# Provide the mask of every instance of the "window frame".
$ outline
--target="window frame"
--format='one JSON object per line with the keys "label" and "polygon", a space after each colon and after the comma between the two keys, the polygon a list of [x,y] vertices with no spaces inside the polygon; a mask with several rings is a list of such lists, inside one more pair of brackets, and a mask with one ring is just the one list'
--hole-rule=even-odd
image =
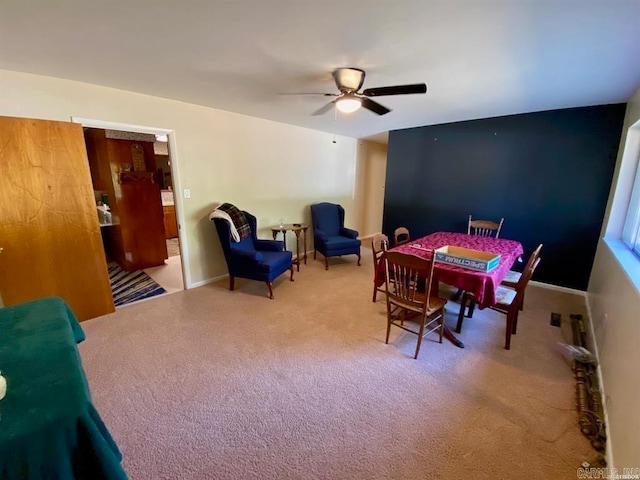
{"label": "window frame", "polygon": [[636,160],[636,169],[630,198],[625,218],[622,234],[622,240],[635,255],[640,258],[640,154]]}

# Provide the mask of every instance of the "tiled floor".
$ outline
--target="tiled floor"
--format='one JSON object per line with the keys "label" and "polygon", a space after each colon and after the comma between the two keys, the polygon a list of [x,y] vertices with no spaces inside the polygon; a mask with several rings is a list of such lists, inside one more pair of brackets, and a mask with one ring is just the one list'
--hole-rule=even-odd
{"label": "tiled floor", "polygon": [[145,274],[146,273],[169,293],[184,290],[184,286],[182,274],[181,255],[177,255],[175,256],[171,256],[165,261],[165,265],[144,269]]}
{"label": "tiled floor", "polygon": [[175,238],[166,239],[167,249],[169,257],[176,256],[180,256],[179,241],[177,237]]}

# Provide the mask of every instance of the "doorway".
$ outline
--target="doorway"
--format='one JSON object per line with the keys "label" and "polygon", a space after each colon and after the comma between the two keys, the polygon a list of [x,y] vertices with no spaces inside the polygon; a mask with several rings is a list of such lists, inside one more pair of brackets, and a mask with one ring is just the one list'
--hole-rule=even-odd
{"label": "doorway", "polygon": [[175,193],[172,168],[171,167],[172,162],[169,149],[169,140],[167,135],[155,135],[154,147],[157,177],[160,188],[163,211],[163,220],[168,258],[163,266],[150,267],[143,270],[169,293],[184,289],[182,270],[182,258],[180,248],[179,232],[175,204]]}
{"label": "doorway", "polygon": [[172,161],[171,132],[164,130],[83,119],[71,119],[77,123],[81,123],[84,129],[97,206],[104,204],[111,223],[101,221],[104,247],[109,266],[114,302],[118,306],[185,289],[184,249],[179,226],[179,209],[174,194],[177,177],[175,161]]}

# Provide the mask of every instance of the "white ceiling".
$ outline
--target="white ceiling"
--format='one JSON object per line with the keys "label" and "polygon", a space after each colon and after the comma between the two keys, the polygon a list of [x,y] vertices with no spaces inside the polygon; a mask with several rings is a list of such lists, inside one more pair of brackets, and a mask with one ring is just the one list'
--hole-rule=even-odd
{"label": "white ceiling", "polygon": [[[550,109],[625,102],[640,85],[640,0],[505,0],[501,1],[367,0],[242,0],[123,1],[73,0],[0,0],[0,68],[65,78],[179,100],[352,137],[365,137],[403,128]],[[367,71],[364,88],[426,82],[429,91],[424,95],[390,96],[375,99],[393,111],[383,117],[363,109],[352,114],[310,116],[330,99],[321,96],[288,94],[302,92],[337,92],[330,71],[343,66],[359,67]]]}

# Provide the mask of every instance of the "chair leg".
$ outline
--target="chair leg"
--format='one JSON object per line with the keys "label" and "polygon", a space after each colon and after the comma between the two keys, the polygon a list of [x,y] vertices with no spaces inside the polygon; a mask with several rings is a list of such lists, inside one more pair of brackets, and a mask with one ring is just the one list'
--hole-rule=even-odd
{"label": "chair leg", "polygon": [[476,303],[475,300],[471,299],[469,303],[468,308],[467,318],[472,318],[474,311]]}
{"label": "chair leg", "polygon": [[274,298],[273,293],[272,286],[272,282],[268,282],[268,281],[264,283],[266,283],[269,289],[269,298],[272,299]]}
{"label": "chair leg", "polygon": [[387,312],[388,310],[387,317],[387,328],[386,335],[385,344],[388,344],[392,320],[392,313],[389,306],[387,304]]}
{"label": "chair leg", "polygon": [[443,339],[444,329],[445,309],[444,306],[441,311],[441,317],[439,321],[440,325],[439,334],[439,343],[442,343]]}
{"label": "chair leg", "polygon": [[416,351],[414,357],[414,359],[417,359],[419,352],[422,340],[422,338],[423,337],[419,336],[417,344]]}
{"label": "chair leg", "polygon": [[230,282],[230,286],[229,287],[230,291],[234,291],[235,277],[231,275],[229,277]]}
{"label": "chair leg", "polygon": [[516,310],[514,316],[513,322],[512,335],[515,335],[517,332],[518,314],[518,310]]}
{"label": "chair leg", "polygon": [[506,334],[505,341],[505,349],[510,350],[510,343],[513,327],[513,315],[510,311],[509,313],[508,311],[507,316]]}
{"label": "chair leg", "polygon": [[414,359],[417,359],[421,345],[424,333],[424,330],[426,321],[426,317],[423,317],[421,323],[418,335],[418,337],[416,349],[414,357]]}
{"label": "chair leg", "polygon": [[456,293],[451,297],[451,301],[457,301],[461,296],[464,292],[462,289],[458,289]]}
{"label": "chair leg", "polygon": [[375,282],[374,280],[374,284],[373,293],[372,302],[375,303],[377,298],[377,292],[378,290],[376,286]]}
{"label": "chair leg", "polygon": [[293,264],[290,268],[291,273],[290,276],[290,281],[294,281],[294,277],[293,279],[294,273],[294,271]]}
{"label": "chair leg", "polygon": [[361,266],[361,255],[362,254],[358,253],[358,260],[357,265],[360,266]]}
{"label": "chair leg", "polygon": [[466,305],[466,304],[469,298],[465,293],[462,298],[460,305],[460,308],[458,316],[458,321],[455,330],[458,334],[459,332],[460,334],[465,314],[464,316],[464,313]]}
{"label": "chair leg", "polygon": [[328,260],[328,259],[325,255],[325,270],[328,270],[329,269]]}

